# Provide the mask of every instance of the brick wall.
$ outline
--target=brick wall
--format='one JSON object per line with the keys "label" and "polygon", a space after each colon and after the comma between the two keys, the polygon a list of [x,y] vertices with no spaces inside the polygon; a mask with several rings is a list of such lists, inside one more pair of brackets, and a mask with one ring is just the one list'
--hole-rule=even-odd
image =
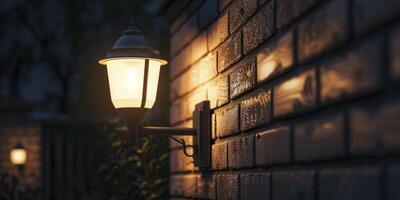
{"label": "brick wall", "polygon": [[[40,187],[41,175],[42,170],[41,153],[41,126],[23,123],[16,125],[5,125],[1,124],[0,131],[0,171],[5,172],[11,175],[16,176],[19,180],[19,187],[29,186],[32,187]],[[17,167],[12,164],[10,160],[10,153],[11,151],[17,143],[21,143],[27,151],[27,159],[24,168],[23,175],[19,172]]]}
{"label": "brick wall", "polygon": [[203,100],[210,100],[212,109],[212,169],[200,170],[194,167],[192,159],[185,157],[177,145],[171,141],[170,188],[171,196],[178,199],[227,199],[318,200],[333,199],[394,200],[400,198],[400,91],[400,1],[396,0],[202,0],[184,1],[188,5],[171,21],[170,62],[170,124],[177,126],[191,126],[191,116],[195,104]]}

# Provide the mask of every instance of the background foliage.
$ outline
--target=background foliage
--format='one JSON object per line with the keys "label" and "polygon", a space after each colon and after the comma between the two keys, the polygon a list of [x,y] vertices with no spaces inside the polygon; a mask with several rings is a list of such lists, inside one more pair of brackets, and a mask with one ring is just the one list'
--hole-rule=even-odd
{"label": "background foliage", "polygon": [[112,200],[144,199],[148,200],[153,199],[166,199],[168,194],[168,179],[166,171],[167,162],[168,158],[168,154],[160,152],[153,137],[140,137],[136,145],[128,143],[126,129],[123,127],[117,127],[110,135],[111,147],[111,159],[101,167],[100,171],[105,174],[105,180],[111,187]]}

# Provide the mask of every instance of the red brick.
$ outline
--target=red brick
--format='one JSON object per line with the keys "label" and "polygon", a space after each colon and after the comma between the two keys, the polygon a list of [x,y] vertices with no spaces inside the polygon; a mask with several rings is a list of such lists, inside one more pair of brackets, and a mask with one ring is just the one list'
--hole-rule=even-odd
{"label": "red brick", "polygon": [[202,199],[216,199],[216,176],[211,174],[204,173],[200,175],[198,175],[197,180],[197,191],[198,195],[197,198]]}
{"label": "red brick", "polygon": [[243,29],[243,44],[244,54],[247,54],[260,44],[265,40],[269,38],[273,34],[274,30],[274,24],[273,1],[271,1],[247,22]]}
{"label": "red brick", "polygon": [[199,25],[200,29],[204,28],[205,27],[216,18],[218,14],[217,5],[217,1],[215,0],[206,0],[206,1],[199,9]]}
{"label": "red brick", "polygon": [[174,175],[170,177],[170,193],[173,197],[174,196],[195,197],[197,193],[196,179],[196,175]]}
{"label": "red brick", "polygon": [[277,3],[277,25],[279,29],[283,28],[284,27],[293,21],[299,16],[303,13],[308,10],[318,2],[318,0],[278,0]]}
{"label": "red brick", "polygon": [[379,88],[382,81],[382,67],[383,63],[382,54],[382,40],[375,39],[363,44],[360,47],[334,59],[328,63],[322,64],[321,70],[321,101],[324,103],[328,103],[334,101],[338,101],[355,97],[373,92]]}
{"label": "red brick", "polygon": [[300,62],[310,58],[315,55],[325,51],[336,46],[345,40],[349,35],[347,4],[347,0],[336,0],[331,2],[325,7],[320,9],[311,16],[301,23],[298,30],[298,55]]}
{"label": "red brick", "polygon": [[195,62],[207,53],[207,34],[208,33],[204,32],[203,33],[196,37],[189,46],[188,46],[184,49],[171,60],[170,67],[171,67],[170,72],[170,78],[174,78],[185,70],[192,64]]}
{"label": "red brick", "polygon": [[[188,10],[184,10],[172,23],[170,26],[170,32],[172,36],[182,25],[188,18],[190,16]],[[171,55],[172,57],[172,54]]]}
{"label": "red brick", "polygon": [[[193,136],[189,136],[175,135],[174,137],[178,139],[184,139],[185,141],[188,145],[192,145],[193,143]],[[192,128],[193,126],[193,122],[192,120],[188,120],[176,126],[176,127],[185,128]],[[173,139],[169,139],[170,148],[172,149],[181,147],[182,145],[178,143],[174,140]]]}
{"label": "red brick", "polygon": [[189,95],[182,99],[176,100],[178,101],[173,101],[170,108],[170,123],[173,125],[177,123],[177,122],[181,122],[185,120],[187,120],[191,118],[196,104],[200,103],[202,101],[207,100],[206,92],[204,88],[201,88],[197,89]]}
{"label": "red brick", "polygon": [[315,70],[309,70],[286,81],[274,87],[273,96],[273,105],[274,117],[289,116],[306,112],[315,107],[316,103],[317,92],[316,85],[316,75]]}
{"label": "red brick", "polygon": [[171,55],[175,55],[180,49],[191,41],[198,33],[198,29],[197,14],[193,14],[182,26],[171,38],[170,49]]}
{"label": "red brick", "polygon": [[270,174],[268,173],[253,173],[249,174],[241,174],[240,177],[240,189],[241,199],[262,200],[266,200],[270,199],[271,187],[270,178]]}
{"label": "red brick", "polygon": [[200,85],[211,79],[217,75],[216,60],[216,53],[209,53],[204,57],[194,64],[190,69],[180,76],[171,82],[170,91],[170,98],[171,100],[181,96],[189,92]]}
{"label": "red brick", "polygon": [[192,12],[197,11],[198,8],[202,5],[205,0],[192,0],[188,8],[186,9],[190,11],[188,12],[194,13]]}
{"label": "red brick", "polygon": [[208,46],[210,50],[214,49],[215,48],[224,41],[226,40],[229,34],[228,25],[228,14],[225,14],[221,17],[209,28],[208,33]]}
{"label": "red brick", "polygon": [[255,145],[256,153],[256,157],[255,159],[256,165],[266,165],[286,163],[290,162],[291,156],[291,142],[290,140],[291,136],[290,127],[279,127],[281,128],[276,128],[264,131],[256,135]]}
{"label": "red brick", "polygon": [[229,9],[229,15],[230,33],[232,33],[236,31],[241,25],[245,23],[248,18],[257,10],[257,1],[255,0],[234,0],[230,6]]}
{"label": "red brick", "polygon": [[216,111],[216,129],[217,137],[224,137],[232,135],[239,133],[239,105],[236,105],[228,107],[223,107]]}
{"label": "red brick", "polygon": [[261,51],[257,53],[257,82],[260,82],[268,80],[280,74],[290,68],[293,64],[293,32],[291,31],[280,37],[272,43],[261,49]]}
{"label": "red brick", "polygon": [[218,144],[212,145],[212,169],[219,170],[228,168],[227,167],[227,160],[228,162],[227,155],[227,143],[222,143]]}
{"label": "red brick", "polygon": [[254,87],[256,82],[255,62],[255,58],[251,58],[238,65],[238,69],[230,74],[229,80],[230,84],[230,98],[233,99],[248,91]]}
{"label": "red brick", "polygon": [[274,172],[272,176],[272,195],[272,199],[281,200],[314,200],[316,199],[314,190],[316,185],[314,179],[315,173],[312,171],[280,171],[278,172]]}
{"label": "red brick", "polygon": [[381,199],[380,182],[380,172],[378,168],[372,167],[354,167],[356,168],[338,169],[325,169],[321,170],[319,178],[320,187],[319,194],[319,199],[322,200],[338,199],[345,200],[363,199],[364,200],[377,200]]}
{"label": "red brick", "polygon": [[354,27],[356,34],[361,34],[365,32],[369,31],[376,27],[385,23],[386,22],[399,17],[400,3],[398,0],[383,0],[379,1],[369,0],[354,0],[354,12],[353,10],[354,17]]}
{"label": "red brick", "polygon": [[239,200],[240,196],[239,187],[239,175],[237,174],[221,174],[217,176],[217,199],[238,200]]}
{"label": "red brick", "polygon": [[254,136],[247,136],[245,137],[237,138],[228,142],[228,164],[230,168],[238,169],[239,168],[250,167],[254,166]]}
{"label": "red brick", "polygon": [[336,114],[328,117],[319,117],[315,119],[311,120],[295,125],[294,132],[294,144],[295,160],[300,161],[320,160],[325,159],[329,159],[336,158],[344,156],[345,151],[344,120],[343,115]]}
{"label": "red brick", "polygon": [[220,11],[225,10],[223,9],[227,7],[226,6],[233,0],[218,0],[219,8]]}
{"label": "red brick", "polygon": [[400,117],[400,101],[398,100],[386,102],[384,105],[378,105],[372,102],[371,104],[363,108],[356,108],[351,110],[350,115],[350,149],[353,154],[369,154],[379,152],[379,153],[388,152],[396,152],[400,150],[400,135],[398,131],[400,127],[399,121]]}
{"label": "red brick", "polygon": [[210,102],[210,106],[212,109],[218,107],[219,107],[225,104],[229,101],[229,84],[228,77],[224,75],[221,75],[209,82],[205,85],[207,96],[207,98]]}
{"label": "red brick", "polygon": [[[173,172],[192,171],[196,169],[194,166],[194,161],[192,157],[185,156],[182,149],[175,149],[177,150],[172,150],[170,156],[170,171]],[[188,153],[191,154],[193,153],[193,149],[192,148],[188,148]]]}
{"label": "red brick", "polygon": [[217,67],[218,65],[218,71],[221,72],[228,68],[231,65],[239,60],[241,56],[241,51],[242,47],[241,40],[241,32],[237,33],[238,34],[233,35],[219,47],[217,51],[218,55],[218,62]]}
{"label": "red brick", "polygon": [[266,124],[272,120],[271,91],[263,89],[261,90],[257,90],[255,95],[253,95],[246,99],[242,100],[240,107],[240,127],[241,131],[245,131],[254,128],[259,127]]}

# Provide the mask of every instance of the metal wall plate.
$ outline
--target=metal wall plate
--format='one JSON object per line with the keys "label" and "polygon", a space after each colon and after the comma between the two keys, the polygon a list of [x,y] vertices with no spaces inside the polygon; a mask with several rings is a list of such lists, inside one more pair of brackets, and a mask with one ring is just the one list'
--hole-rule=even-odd
{"label": "metal wall plate", "polygon": [[196,156],[194,165],[201,168],[209,168],[211,165],[211,120],[210,101],[202,101],[196,105],[193,114],[193,126],[197,131],[196,135],[193,136],[194,155]]}

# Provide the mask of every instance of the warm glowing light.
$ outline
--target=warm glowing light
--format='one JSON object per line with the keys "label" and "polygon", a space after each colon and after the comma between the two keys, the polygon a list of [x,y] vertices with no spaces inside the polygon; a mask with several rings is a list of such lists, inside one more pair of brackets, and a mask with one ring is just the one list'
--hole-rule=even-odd
{"label": "warm glowing light", "polygon": [[[116,108],[137,108],[141,107],[143,91],[144,77],[145,63],[145,59],[135,58],[120,58],[118,59],[113,59],[106,61],[111,97],[113,104]],[[150,108],[154,105],[156,98],[159,76],[160,71],[161,61],[157,60],[149,60],[148,74],[147,79],[146,99],[144,107],[146,108]]]}
{"label": "warm glowing light", "polygon": [[16,148],[11,150],[10,155],[11,163],[15,165],[24,165],[27,159],[27,153],[25,149],[21,148]]}

